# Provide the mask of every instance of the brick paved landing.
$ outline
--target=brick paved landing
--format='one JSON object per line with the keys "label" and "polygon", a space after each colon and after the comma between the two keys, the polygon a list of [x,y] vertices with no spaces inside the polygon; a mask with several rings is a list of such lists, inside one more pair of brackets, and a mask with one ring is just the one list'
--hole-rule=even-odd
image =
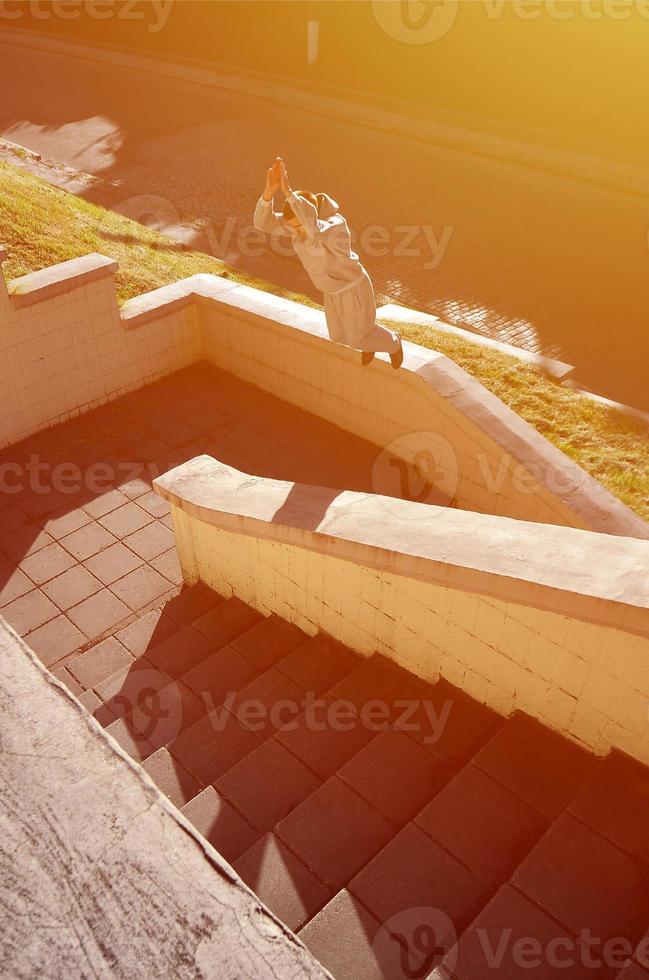
{"label": "brick paved landing", "polygon": [[[373,490],[372,468],[377,448],[206,364],[199,364],[0,452],[0,614],[22,635],[50,668],[60,666],[176,591],[181,581],[167,506],[150,488],[154,476],[201,453],[208,453],[242,470],[266,476],[345,489]],[[105,658],[118,658],[114,649],[105,649]]]}
{"label": "brick paved landing", "polygon": [[25,479],[29,485],[0,499],[0,612],[117,741],[339,980],[523,978],[649,976],[649,838],[647,769],[616,754],[601,761],[522,715],[505,721],[443,681],[432,686],[377,655],[366,660],[323,634],[310,638],[276,616],[265,618],[237,598],[223,598],[202,585],[183,589],[166,507],[151,490],[151,478],[175,463],[207,451],[243,469],[274,476],[370,490],[374,449],[211,368],[198,366],[11,449],[0,457],[6,485]]}

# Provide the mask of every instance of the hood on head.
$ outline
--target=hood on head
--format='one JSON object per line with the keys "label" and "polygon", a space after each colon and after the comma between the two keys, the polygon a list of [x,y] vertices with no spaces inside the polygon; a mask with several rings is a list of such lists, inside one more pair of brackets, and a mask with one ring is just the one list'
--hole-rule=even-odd
{"label": "hood on head", "polygon": [[337,202],[328,195],[324,193],[318,193],[316,196],[318,203],[318,217],[322,219],[327,219],[333,217],[339,210],[339,206]]}

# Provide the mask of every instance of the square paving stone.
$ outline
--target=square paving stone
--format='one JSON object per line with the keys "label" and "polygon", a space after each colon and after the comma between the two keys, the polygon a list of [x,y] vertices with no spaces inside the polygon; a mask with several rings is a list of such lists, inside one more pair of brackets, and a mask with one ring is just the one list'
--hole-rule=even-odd
{"label": "square paving stone", "polygon": [[295,683],[275,668],[271,668],[252,680],[238,692],[232,702],[225,702],[228,708],[238,719],[241,725],[256,733],[260,739],[267,738],[281,730],[285,724],[294,722],[301,712],[305,692]]}
{"label": "square paving stone", "polygon": [[178,626],[168,617],[164,613],[163,609],[156,609],[140,617],[116,634],[117,639],[136,657],[143,656],[151,649],[178,631]]}
{"label": "square paving stone", "polygon": [[39,551],[35,554],[24,559],[21,563],[21,568],[36,585],[41,585],[59,575],[76,564],[74,558],[56,542]]}
{"label": "square paving stone", "polygon": [[32,590],[2,607],[2,616],[13,628],[19,635],[24,636],[31,631],[36,629],[59,615],[59,609],[39,590]]}
{"label": "square paving stone", "polygon": [[128,498],[117,489],[112,489],[104,493],[83,504],[83,508],[93,520],[97,520],[124,505],[128,502]]}
{"label": "square paving stone", "polygon": [[446,959],[445,966],[435,971],[429,980],[447,980],[450,970],[456,980],[489,980],[495,976],[500,980],[551,980],[563,976],[575,980],[586,980],[607,975],[600,970],[585,966],[581,948],[573,935],[511,886],[505,885],[478,916]]}
{"label": "square paving stone", "polygon": [[255,623],[250,629],[232,639],[231,645],[246,657],[260,671],[267,670],[288,654],[305,639],[305,634],[293,624],[280,618],[274,614]]}
{"label": "square paving stone", "polygon": [[205,716],[181,734],[168,745],[170,751],[198,780],[202,786],[215,782],[221,775],[236,764],[259,745],[259,741],[254,734],[243,728],[233,716],[224,708],[217,708]]}
{"label": "square paving stone", "polygon": [[649,892],[646,869],[598,834],[571,816],[561,815],[512,877],[512,883],[538,905],[576,935],[586,928],[602,940],[612,937],[627,939],[634,945],[642,935],[649,920]]}
{"label": "square paving stone", "polygon": [[170,512],[169,504],[157,493],[153,489],[147,493],[138,497],[138,505],[143,508],[155,518],[162,518]]}
{"label": "square paving stone", "polygon": [[649,769],[632,759],[614,751],[597,769],[592,777],[572,803],[568,811],[605,836],[621,848],[649,865]]}
{"label": "square paving stone", "polygon": [[449,854],[415,825],[409,823],[378,855],[363,868],[349,884],[348,888],[382,923],[399,913],[415,908],[430,907],[443,910],[450,918],[458,935],[478,910],[489,892],[485,883]]}
{"label": "square paving stone", "polygon": [[213,650],[212,644],[192,626],[186,626],[151,648],[147,652],[147,658],[159,669],[164,671],[174,678],[183,674],[209,656]]}
{"label": "square paving stone", "polygon": [[128,607],[107,589],[104,589],[69,610],[68,615],[71,621],[91,639],[99,637],[128,618],[131,613]]}
{"label": "square paving stone", "polygon": [[258,675],[256,668],[241,654],[231,646],[225,645],[212,654],[192,669],[181,675],[182,680],[203,699],[209,709],[221,705],[228,697],[236,694]]}
{"label": "square paving stone", "polygon": [[61,545],[79,561],[84,562],[101,551],[103,551],[116,543],[116,538],[104,528],[97,523],[93,522],[67,535],[61,539]]}
{"label": "square paving stone", "polygon": [[297,930],[326,903],[331,894],[286,847],[276,836],[269,832],[236,861],[235,868],[241,877],[273,913],[292,930]]}
{"label": "square paving stone", "polygon": [[386,980],[386,976],[378,960],[373,943],[380,926],[378,921],[353,895],[343,889],[299,931],[299,937],[320,963],[338,980]]}
{"label": "square paving stone", "polygon": [[98,523],[118,539],[122,539],[150,523],[153,519],[149,513],[139,507],[137,503],[130,501],[100,519]]}
{"label": "square paving stone", "polygon": [[362,663],[362,658],[352,650],[324,634],[306,638],[302,633],[303,642],[291,653],[277,664],[279,669],[306,690],[311,691],[318,695],[328,690]]}
{"label": "square paving stone", "polygon": [[257,838],[257,834],[220,794],[211,786],[207,786],[204,790],[184,806],[182,812],[204,838],[210,842],[230,863],[247,851]]}
{"label": "square paving stone", "polygon": [[474,766],[470,764],[453,778],[450,782],[415,819],[415,823],[441,844],[475,873],[494,885],[507,878],[509,874],[536,843],[549,823],[537,812]]}
{"label": "square paving stone", "polygon": [[0,564],[0,607],[4,606],[33,589],[33,582],[18,568],[8,561],[2,561]]}
{"label": "square paving stone", "polygon": [[82,653],[67,664],[68,668],[85,689],[94,688],[97,684],[120,670],[129,666],[133,663],[133,659],[129,652],[113,637],[109,637]]}
{"label": "square paving stone", "polygon": [[376,732],[368,728],[360,719],[351,703],[324,696],[315,702],[312,708],[306,708],[290,725],[286,725],[276,736],[279,742],[321,779],[326,779],[335,773],[354,755],[376,737]]}
{"label": "square paving stone", "polygon": [[442,761],[433,757],[408,736],[399,732],[387,731],[378,735],[340,769],[339,776],[385,817],[399,825],[405,824],[434,796],[449,779],[450,774]]}
{"label": "square paving stone", "polygon": [[110,585],[142,565],[142,560],[131,551],[122,542],[118,542],[88,559],[85,563],[85,567],[105,585]]}
{"label": "square paving stone", "polygon": [[229,643],[241,634],[248,630],[263,618],[260,613],[250,607],[236,597],[232,597],[226,600],[222,601],[208,612],[196,619],[195,626],[201,632],[210,640],[215,648]]}
{"label": "square paving stone", "polygon": [[276,827],[276,834],[332,892],[338,890],[386,844],[393,834],[392,826],[367,803],[337,777],[333,777],[284,818]]}
{"label": "square paving stone", "polygon": [[148,565],[142,565],[114,583],[110,587],[111,591],[115,594],[134,611],[142,610],[171,590],[170,582]]}
{"label": "square paving stone", "polygon": [[81,507],[71,508],[69,506],[46,517],[42,522],[43,529],[53,538],[58,541],[63,537],[84,526],[91,522],[91,518]]}
{"label": "square paving stone", "polygon": [[65,616],[60,615],[28,634],[27,639],[28,644],[45,666],[50,667],[80,648],[86,642],[86,638]]}
{"label": "square paving stone", "polygon": [[272,737],[217,780],[216,789],[231,802],[247,821],[261,833],[271,829],[287,814],[319,787],[320,781]]}
{"label": "square paving stone", "polygon": [[142,696],[128,717],[136,729],[144,735],[155,750],[170,743],[183,731],[191,726],[206,714],[206,709],[201,699],[182,683],[174,682],[157,691],[152,691]]}
{"label": "square paving stone", "polygon": [[170,754],[166,748],[160,748],[144,761],[143,767],[158,787],[171,801],[176,807],[181,808],[199,793],[200,787],[195,779]]}
{"label": "square paving stone", "polygon": [[75,564],[62,574],[43,585],[42,591],[64,612],[102,589],[102,584],[81,565]]}
{"label": "square paving stone", "polygon": [[165,614],[179,626],[189,625],[195,622],[200,632],[207,632],[198,625],[202,622],[202,617],[215,607],[224,603],[224,598],[206,586],[202,582],[193,586],[183,588],[180,593],[167,602],[164,608]]}
{"label": "square paving stone", "polygon": [[150,565],[166,578],[174,585],[181,586],[183,582],[183,575],[177,551],[175,546],[150,561]]}
{"label": "square paving stone", "polygon": [[31,555],[54,543],[52,537],[36,524],[28,524],[0,537],[0,549],[11,559],[18,564]]}
{"label": "square paving stone", "polygon": [[146,561],[153,559],[170,549],[175,543],[173,532],[158,520],[125,538],[124,543],[133,551]]}
{"label": "square paving stone", "polygon": [[474,759],[476,765],[549,819],[554,819],[568,804],[595,770],[599,760],[581,748],[522,713],[515,713]]}

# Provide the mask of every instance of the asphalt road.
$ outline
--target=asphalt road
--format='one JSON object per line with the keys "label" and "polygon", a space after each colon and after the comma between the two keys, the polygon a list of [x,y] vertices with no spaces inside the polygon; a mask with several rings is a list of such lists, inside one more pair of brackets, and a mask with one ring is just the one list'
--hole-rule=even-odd
{"label": "asphalt road", "polygon": [[201,217],[204,223],[189,236],[237,267],[315,296],[298,262],[250,234],[251,216],[267,167],[278,152],[288,161],[293,187],[328,191],[340,203],[379,294],[576,365],[578,382],[605,395],[649,410],[649,199],[597,188],[572,180],[313,115],[305,111],[121,68],[0,45],[0,135],[66,164],[116,183],[98,199],[171,226]]}

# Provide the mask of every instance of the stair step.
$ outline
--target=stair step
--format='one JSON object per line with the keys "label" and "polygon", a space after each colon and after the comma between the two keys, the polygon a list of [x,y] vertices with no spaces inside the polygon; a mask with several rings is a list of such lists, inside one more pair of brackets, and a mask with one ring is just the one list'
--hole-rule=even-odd
{"label": "stair step", "polygon": [[176,807],[181,808],[200,792],[200,786],[193,776],[172,757],[165,747],[158,749],[143,762],[143,767],[158,787],[171,801]]}
{"label": "stair step", "polygon": [[231,645],[242,654],[260,671],[264,671],[274,666],[296,647],[304,642],[305,634],[293,624],[280,618],[273,614],[256,623],[231,641]]}
{"label": "stair step", "polygon": [[168,746],[170,752],[198,781],[203,788],[212,783],[261,743],[255,734],[240,724],[238,720],[224,708],[216,709],[209,713],[170,742]]}
{"label": "stair step", "polygon": [[182,808],[183,813],[202,835],[208,841],[231,863],[252,846],[258,837],[257,833],[212,786],[207,786],[204,790]]}
{"label": "stair step", "polygon": [[209,709],[223,704],[229,694],[237,692],[258,676],[258,671],[245,657],[231,646],[227,645],[220,648],[192,669],[181,675],[181,681],[201,698]]}
{"label": "stair step", "polygon": [[207,614],[211,610],[225,601],[223,597],[201,582],[193,586],[184,588],[179,594],[167,602],[164,607],[164,614],[173,621],[176,625],[181,627],[189,625]]}
{"label": "stair step", "polygon": [[350,758],[376,737],[376,733],[361,722],[358,716],[351,714],[344,704],[329,696],[322,696],[316,712],[305,709],[295,720],[292,726],[277,733],[276,738],[287,750],[323,781],[327,779],[340,769]]}
{"label": "stair step", "polygon": [[649,865],[649,772],[645,766],[618,752],[613,752],[600,765],[571,804],[568,811],[610,840],[627,853]]}
{"label": "stair step", "polygon": [[[480,913],[455,946],[451,943],[444,944],[447,956],[439,955],[436,968],[428,980],[448,980],[451,969],[454,980],[476,980],[492,976],[508,980],[525,980],[530,977],[538,976],[540,980],[564,975],[572,980],[592,980],[607,975],[600,970],[584,965],[581,950],[567,930],[526,897],[509,885],[504,885]],[[548,959],[548,953],[554,949],[557,963],[568,963],[562,967],[555,967]],[[494,958],[491,963],[486,959],[491,950]],[[530,967],[536,961],[540,961],[539,968]],[[530,957],[530,940],[535,944]]]}
{"label": "stair step", "polygon": [[344,886],[355,873],[390,840],[394,832],[393,826],[335,775],[283,819],[275,828],[275,833],[332,894]]}
{"label": "stair step", "polygon": [[358,871],[357,875],[347,885],[348,889],[382,924],[407,910],[430,907],[442,910],[459,930],[471,921],[489,896],[490,890],[486,883],[446,851],[413,823],[409,823],[368,863]]}
{"label": "stair step", "polygon": [[504,881],[547,829],[548,820],[471,763],[453,778],[415,817],[414,823],[473,872],[494,888]]}
{"label": "stair step", "polygon": [[299,931],[299,937],[323,966],[338,980],[385,980],[389,978],[399,978],[398,969],[390,969],[393,964],[380,957],[376,941],[380,928],[380,923],[348,890],[343,889]]}
{"label": "stair step", "polygon": [[513,874],[511,882],[514,886],[558,921],[574,936],[587,927],[601,942],[621,936],[635,944],[642,936],[649,921],[649,892],[647,888],[647,869],[571,815],[562,814]]}
{"label": "stair step", "polygon": [[147,651],[147,659],[158,669],[175,678],[181,675],[207,658],[214,650],[213,644],[193,626],[189,625],[184,627],[151,649]]}
{"label": "stair step", "polygon": [[177,681],[156,692],[140,699],[134,709],[126,716],[136,730],[146,738],[155,751],[167,745],[183,731],[191,726],[206,714],[206,706],[202,699],[181,682]]}
{"label": "stair step", "polygon": [[326,904],[331,894],[273,833],[267,833],[234,863],[234,867],[241,877],[255,892],[264,904],[291,929],[296,931],[321,908]]}
{"label": "stair step", "polygon": [[253,827],[261,833],[271,830],[278,822],[320,786],[320,781],[276,740],[272,738],[267,740],[216,781],[215,787],[221,795],[228,799]]}
{"label": "stair step", "polygon": [[475,757],[474,764],[550,820],[556,818],[570,803],[576,794],[594,772],[598,764],[597,758],[575,744],[526,715],[515,713]]}
{"label": "stair step", "polygon": [[448,780],[451,774],[443,762],[420,746],[406,734],[389,730],[379,734],[345,764],[338,772],[339,777],[368,802],[373,808],[397,827],[405,825],[441,788]]}
{"label": "stair step", "polygon": [[306,690],[311,691],[317,696],[328,690],[363,663],[363,658],[342,644],[323,633],[305,640],[277,664],[279,670]]}
{"label": "stair step", "polygon": [[223,601],[193,621],[193,626],[212,643],[213,649],[226,645],[237,637],[251,628],[263,618],[261,614],[243,602],[238,598],[233,596]]}

